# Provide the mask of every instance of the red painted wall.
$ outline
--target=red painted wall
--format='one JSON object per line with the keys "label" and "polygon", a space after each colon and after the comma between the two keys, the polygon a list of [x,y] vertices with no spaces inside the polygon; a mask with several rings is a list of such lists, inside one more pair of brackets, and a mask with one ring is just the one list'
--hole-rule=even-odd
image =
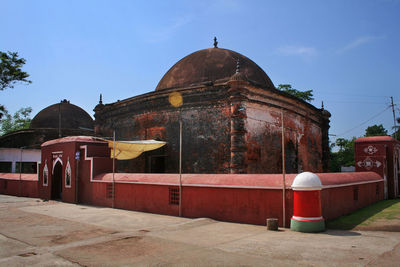
{"label": "red painted wall", "polygon": [[400,142],[397,140],[389,136],[376,136],[374,137],[363,137],[355,140],[355,167],[357,172],[362,171],[372,171],[377,173],[387,179],[387,197],[393,199],[399,197],[400,185],[400,164],[399,160],[400,148]]}
{"label": "red painted wall", "polygon": [[[282,227],[282,204],[281,175],[242,175],[238,174],[224,175],[207,175],[183,174],[182,179],[183,186],[182,203],[182,213],[184,217],[194,218],[203,217],[224,221],[264,225],[267,218],[278,218]],[[321,193],[322,214],[325,219],[333,219],[349,213],[383,199],[384,195],[382,178],[374,172],[357,173],[325,173],[317,174],[320,178],[324,187]],[[177,189],[179,184],[179,175],[173,174],[127,174],[115,173],[115,192],[114,207],[123,209],[177,216],[179,215],[179,206],[170,202],[170,189]],[[98,175],[90,183],[90,166],[89,161],[82,160],[80,175],[85,174],[83,181],[80,185],[80,202],[93,205],[112,207],[112,173]],[[6,178],[0,173],[0,193],[19,196],[38,197],[37,180],[21,181],[21,194],[19,187],[20,180]],[[289,187],[296,175],[287,175],[286,208],[286,226],[289,226],[290,219],[293,214],[293,192]]]}
{"label": "red painted wall", "polygon": [[[267,218],[278,218],[281,226],[283,217],[282,210],[282,191],[275,189],[215,188],[201,187],[184,187],[183,192],[182,212],[183,216],[193,218],[206,217],[224,221],[265,225]],[[291,189],[286,192],[286,201],[287,205],[286,216],[286,226],[288,226],[290,218],[292,214],[292,203],[293,195]]]}
{"label": "red painted wall", "polygon": [[[321,196],[322,213],[324,218],[328,220],[336,218],[350,213],[364,207],[384,199],[383,185],[383,181],[377,182],[368,184],[354,185],[325,189],[322,189]],[[357,198],[355,198],[355,194],[359,194]]]}
{"label": "red painted wall", "polygon": [[[44,199],[51,199],[53,195],[51,195],[53,183],[53,170],[54,164],[57,160],[58,156],[62,163],[62,201],[71,203],[75,203],[75,171],[76,165],[75,159],[76,145],[73,143],[60,143],[42,147],[42,152],[41,163],[39,169],[39,181],[38,186],[39,196]],[[65,172],[68,161],[69,161],[71,169],[71,187],[66,187],[65,180]],[[43,169],[45,164],[47,160],[48,174],[48,184],[47,186],[43,184]]]}
{"label": "red painted wall", "polygon": [[[39,169],[39,179],[37,187],[41,198],[50,198],[52,178],[51,174],[54,160],[54,152],[62,153],[63,169],[63,191],[62,200],[66,202],[75,202],[75,168],[78,163],[75,159],[75,152],[79,150],[80,154],[78,173],[78,202],[87,204],[162,214],[179,216],[179,201],[172,199],[172,191],[178,189],[180,178],[178,174],[156,174],[122,173],[111,174],[112,161],[109,157],[109,151],[106,147],[106,143],[92,143],[81,140],[69,140],[72,142],[52,142],[42,147],[42,162]],[[282,174],[183,174],[181,179],[182,185],[182,216],[191,218],[206,217],[223,221],[265,225],[266,218],[278,218],[279,224],[283,227],[282,184]],[[321,196],[322,212],[325,219],[332,219],[348,213],[383,199],[383,179],[374,172],[356,172],[354,173],[317,173],[323,185]],[[285,222],[288,227],[293,213],[293,191],[289,188],[297,174],[287,174],[286,179],[286,192],[285,199],[286,203]],[[65,190],[65,167],[69,157],[72,171],[72,187]],[[43,167],[46,160],[49,168],[49,186],[43,186]],[[16,193],[16,184],[14,180],[8,187],[9,193]],[[25,190],[30,190],[28,185]]]}
{"label": "red painted wall", "polygon": [[[263,175],[217,174],[213,175],[201,174],[183,174],[182,179],[182,213],[184,217],[194,218],[203,217],[224,221],[265,225],[266,218],[278,218],[280,225],[283,226],[281,175]],[[383,181],[380,176],[372,172],[362,173],[325,173],[317,174],[320,178],[324,187],[321,193],[322,212],[325,219],[332,219],[349,213],[383,199]],[[170,203],[170,197],[169,192],[170,188],[179,188],[179,175],[169,174],[129,174],[115,173],[115,194],[114,207],[123,209],[179,216],[179,206]],[[88,204],[112,207],[112,195],[106,193],[111,188],[112,173],[98,175],[92,183],[92,196]],[[289,187],[296,175],[287,175],[286,208],[286,226],[290,225],[290,219],[293,214],[293,192]]]}
{"label": "red painted wall", "polygon": [[20,181],[19,174],[15,173],[0,173],[0,194],[3,194],[24,197],[31,197],[35,198],[38,197],[37,184],[37,174],[22,174]]}
{"label": "red painted wall", "polygon": [[[107,142],[90,137],[78,136],[76,137],[67,137],[46,142],[42,146],[42,161],[39,167],[39,177],[38,188],[39,196],[44,199],[52,199],[51,193],[53,182],[53,168],[58,156],[62,162],[62,201],[72,203],[80,202],[81,203],[90,203],[92,187],[90,180],[92,168],[92,160],[93,162],[93,175],[106,171],[108,172],[112,170],[112,161],[109,156],[110,152]],[[65,173],[68,161],[71,168],[71,186],[67,188],[65,181]],[[43,184],[43,172],[46,161],[49,172],[47,186]],[[75,160],[75,156],[78,151],[80,154],[79,160]],[[76,179],[78,175],[78,188],[76,188]],[[75,192],[78,191],[78,200]]]}

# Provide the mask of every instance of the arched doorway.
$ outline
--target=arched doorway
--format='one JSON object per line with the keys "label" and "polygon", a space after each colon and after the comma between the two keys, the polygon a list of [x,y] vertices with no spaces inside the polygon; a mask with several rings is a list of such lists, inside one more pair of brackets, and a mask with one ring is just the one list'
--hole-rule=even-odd
{"label": "arched doorway", "polygon": [[51,199],[55,200],[62,199],[62,166],[61,162],[57,162],[55,166],[54,167],[52,178],[51,195]]}

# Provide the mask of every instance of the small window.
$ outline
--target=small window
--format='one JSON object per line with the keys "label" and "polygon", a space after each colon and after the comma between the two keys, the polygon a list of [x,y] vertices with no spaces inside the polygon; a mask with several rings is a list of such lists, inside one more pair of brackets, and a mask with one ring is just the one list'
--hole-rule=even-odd
{"label": "small window", "polygon": [[43,186],[48,186],[48,172],[47,161],[46,159],[45,165],[43,169]]}
{"label": "small window", "polygon": [[69,159],[68,157],[67,167],[66,165],[65,174],[65,187],[71,187],[71,173],[72,173],[70,164]]}
{"label": "small window", "polygon": [[179,188],[169,188],[169,204],[172,205],[179,205],[180,194],[179,193]]}
{"label": "small window", "polygon": [[354,186],[353,191],[353,197],[354,201],[358,201],[358,199],[359,195],[358,197],[359,190],[358,186]]}
{"label": "small window", "polygon": [[3,173],[11,173],[12,169],[12,162],[0,162],[0,172]]}
{"label": "small window", "polygon": [[18,173],[37,173],[37,162],[22,162],[22,165],[21,162],[16,162],[16,167],[15,172]]}

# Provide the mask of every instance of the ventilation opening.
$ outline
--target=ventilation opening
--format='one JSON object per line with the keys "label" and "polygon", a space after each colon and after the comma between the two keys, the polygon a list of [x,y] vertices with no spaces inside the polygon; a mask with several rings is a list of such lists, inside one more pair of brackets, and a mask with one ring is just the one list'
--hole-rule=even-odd
{"label": "ventilation opening", "polygon": [[358,186],[355,186],[353,189],[353,197],[354,201],[358,201],[358,196],[359,190]]}
{"label": "ventilation opening", "polygon": [[107,185],[106,183],[106,198],[109,199],[113,198],[113,184],[108,183]]}
{"label": "ventilation opening", "polygon": [[169,188],[169,204],[172,205],[179,205],[180,194],[179,193],[179,188]]}

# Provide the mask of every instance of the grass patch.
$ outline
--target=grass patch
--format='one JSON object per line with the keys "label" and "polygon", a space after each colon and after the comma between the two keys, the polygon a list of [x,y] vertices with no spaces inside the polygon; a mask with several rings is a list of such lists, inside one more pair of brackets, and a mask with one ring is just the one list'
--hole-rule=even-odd
{"label": "grass patch", "polygon": [[352,213],[348,215],[343,216],[333,220],[327,221],[327,228],[331,229],[350,230],[354,228],[359,225],[367,226],[379,220],[400,220],[400,199],[393,199],[391,200],[384,200],[363,208]]}

